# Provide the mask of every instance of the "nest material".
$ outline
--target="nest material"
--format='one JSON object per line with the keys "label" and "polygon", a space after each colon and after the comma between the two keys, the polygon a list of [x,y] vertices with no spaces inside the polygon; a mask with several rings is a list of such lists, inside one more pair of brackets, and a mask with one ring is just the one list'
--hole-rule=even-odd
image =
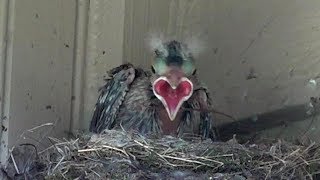
{"label": "nest material", "polygon": [[320,145],[313,143],[307,146],[294,145],[283,141],[279,141],[272,143],[242,145],[238,143],[233,139],[227,142],[213,142],[209,140],[203,141],[199,139],[195,139],[188,141],[168,136],[161,138],[147,138],[134,133],[129,134],[123,131],[109,130],[99,135],[84,135],[74,140],[62,141],[54,138],[50,138],[54,145],[51,147],[41,152],[31,151],[35,147],[29,146],[28,148],[21,146],[15,148],[11,155],[8,166],[5,170],[9,177],[27,177],[34,179],[142,179],[237,179],[315,179],[316,175],[320,173]]}

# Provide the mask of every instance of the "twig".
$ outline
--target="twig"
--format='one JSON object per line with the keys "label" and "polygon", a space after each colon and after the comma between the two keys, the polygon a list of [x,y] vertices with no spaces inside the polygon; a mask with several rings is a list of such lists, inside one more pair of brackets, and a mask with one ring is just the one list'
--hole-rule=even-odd
{"label": "twig", "polygon": [[164,157],[165,158],[177,160],[185,162],[193,163],[207,166],[211,167],[215,167],[214,166],[207,164],[204,163],[199,161],[187,159],[176,157],[171,156],[167,155],[160,155],[159,153],[159,155]]}
{"label": "twig", "polygon": [[193,156],[196,158],[201,159],[212,162],[219,164],[219,166],[223,166],[225,164],[223,162],[217,161],[213,159],[205,158],[206,157]]}
{"label": "twig", "polygon": [[18,168],[14,157],[12,153],[10,153],[10,156],[13,162],[15,169],[18,174],[20,174],[20,172]]}
{"label": "twig", "polygon": [[88,152],[97,151],[99,150],[95,148],[91,148],[89,149],[81,149],[76,151],[79,153],[83,153]]}
{"label": "twig", "polygon": [[51,123],[46,123],[35,127],[28,130],[26,131],[31,132],[35,132],[33,131],[43,127],[48,126],[52,126],[55,124]]}

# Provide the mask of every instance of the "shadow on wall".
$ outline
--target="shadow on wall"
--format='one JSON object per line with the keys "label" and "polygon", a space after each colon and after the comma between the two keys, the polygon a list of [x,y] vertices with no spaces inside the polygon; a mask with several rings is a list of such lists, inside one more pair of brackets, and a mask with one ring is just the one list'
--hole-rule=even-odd
{"label": "shadow on wall", "polygon": [[[227,140],[232,138],[235,133],[237,136],[240,140],[248,140],[253,139],[256,135],[261,133],[265,130],[271,130],[276,127],[287,126],[291,124],[299,121],[304,122],[311,118],[312,118],[311,124],[315,122],[313,117],[318,117],[320,113],[320,99],[312,98],[311,97],[311,101],[308,103],[298,105],[294,105],[275,110],[275,111],[268,112],[249,117],[245,118],[229,123],[224,124],[218,127],[218,134],[222,140]],[[293,132],[293,136],[298,136],[297,131]],[[306,127],[310,129],[310,126]],[[308,129],[305,130],[308,131]]]}

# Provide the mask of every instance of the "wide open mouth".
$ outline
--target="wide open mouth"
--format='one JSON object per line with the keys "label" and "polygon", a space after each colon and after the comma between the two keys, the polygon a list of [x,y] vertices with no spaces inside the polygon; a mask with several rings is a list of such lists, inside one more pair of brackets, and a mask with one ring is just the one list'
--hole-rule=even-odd
{"label": "wide open mouth", "polygon": [[190,98],[193,92],[193,85],[191,81],[187,78],[183,77],[181,79],[176,87],[172,86],[166,77],[160,76],[153,84],[153,91],[156,97],[162,102],[165,107],[170,119],[174,120],[180,107],[181,107],[182,103]]}

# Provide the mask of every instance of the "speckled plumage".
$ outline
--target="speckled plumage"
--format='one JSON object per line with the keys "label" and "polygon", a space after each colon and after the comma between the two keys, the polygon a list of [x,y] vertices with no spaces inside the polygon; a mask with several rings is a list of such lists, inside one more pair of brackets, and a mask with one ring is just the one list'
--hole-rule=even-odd
{"label": "speckled plumage", "polygon": [[[123,128],[128,131],[133,130],[140,132],[142,134],[155,134],[159,135],[166,134],[163,120],[167,115],[162,104],[155,96],[152,91],[152,82],[156,75],[151,72],[138,68],[137,68],[130,64],[124,64],[114,69],[109,73],[110,77],[100,91],[100,95],[97,101],[90,127],[91,132],[99,133],[106,129],[119,129]],[[200,136],[204,138],[208,138],[215,139],[215,135],[212,124],[213,122],[213,117],[211,113],[207,111],[199,111],[199,109],[204,109],[206,110],[211,108],[211,100],[207,90],[198,80],[196,73],[189,77],[188,78],[194,83],[194,92],[190,99],[183,103],[182,107],[179,111],[177,119],[173,121],[178,123],[178,127],[175,135],[180,137],[186,135],[186,134]],[[165,126],[171,125],[170,124],[166,124]]]}

